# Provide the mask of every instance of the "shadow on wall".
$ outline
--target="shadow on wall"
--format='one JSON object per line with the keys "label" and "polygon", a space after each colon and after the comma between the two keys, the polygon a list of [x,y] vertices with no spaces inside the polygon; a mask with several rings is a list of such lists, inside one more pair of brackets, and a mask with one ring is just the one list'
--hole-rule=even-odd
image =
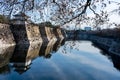
{"label": "shadow on wall", "polygon": [[25,25],[24,24],[22,25],[11,25],[10,28],[13,34],[16,44],[30,44],[28,39]]}

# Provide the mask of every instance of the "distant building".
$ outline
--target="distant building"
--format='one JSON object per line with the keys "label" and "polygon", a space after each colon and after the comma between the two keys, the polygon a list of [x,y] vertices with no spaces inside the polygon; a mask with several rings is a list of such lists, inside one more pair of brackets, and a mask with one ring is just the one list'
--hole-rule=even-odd
{"label": "distant building", "polygon": [[86,31],[90,31],[91,29],[91,27],[85,27],[84,30]]}

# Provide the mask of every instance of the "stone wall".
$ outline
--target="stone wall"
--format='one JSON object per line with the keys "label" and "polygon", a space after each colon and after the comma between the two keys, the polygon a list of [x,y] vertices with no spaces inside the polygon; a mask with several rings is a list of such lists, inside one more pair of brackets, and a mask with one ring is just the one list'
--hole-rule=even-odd
{"label": "stone wall", "polygon": [[65,36],[66,36],[64,32],[61,28],[55,28],[55,29],[50,27],[44,26],[44,27],[36,25],[26,23],[24,24],[10,24],[10,26],[5,24],[0,24],[0,44],[14,44],[16,43],[17,45],[21,44],[25,44],[40,43],[47,43],[45,44],[51,43],[49,44],[53,43],[54,45],[54,42],[59,41],[63,41],[64,38],[65,40]]}
{"label": "stone wall", "polygon": [[28,39],[30,43],[38,42],[42,42],[42,38],[39,30],[39,27],[35,25],[30,24],[26,24],[26,30]]}
{"label": "stone wall", "polygon": [[17,45],[22,44],[30,44],[38,42],[38,43],[42,42],[43,43],[47,43],[45,44],[50,43],[50,44],[53,43],[53,45],[55,41],[60,41],[60,42],[67,37],[64,36],[66,36],[64,32],[65,31],[60,28],[52,28],[48,26],[40,26],[32,24],[30,24],[25,21],[20,24],[18,22],[14,22],[14,20],[12,20],[10,25],[4,24],[0,24],[0,43],[3,47],[4,43],[5,45],[8,44],[6,45],[10,44],[14,44],[16,43]]}
{"label": "stone wall", "polygon": [[0,22],[0,45],[1,47],[9,45],[14,45],[15,43],[13,35],[10,29],[10,26],[7,24],[1,24]]}

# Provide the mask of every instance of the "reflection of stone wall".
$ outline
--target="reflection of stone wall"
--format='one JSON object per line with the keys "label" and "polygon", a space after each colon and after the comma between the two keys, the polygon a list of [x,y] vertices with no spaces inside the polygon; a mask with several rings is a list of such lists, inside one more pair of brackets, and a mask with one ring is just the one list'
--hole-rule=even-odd
{"label": "reflection of stone wall", "polygon": [[0,22],[0,46],[3,46],[7,44],[15,44],[14,40],[13,35],[11,32],[10,27],[9,29],[9,25],[5,24],[1,24]]}
{"label": "reflection of stone wall", "polygon": [[34,43],[36,44],[31,44],[28,49],[26,58],[26,62],[35,58],[39,56],[39,53],[42,43]]}
{"label": "reflection of stone wall", "polygon": [[10,47],[1,47],[0,50],[0,68],[8,64],[9,64],[9,62],[14,50],[14,46]]}
{"label": "reflection of stone wall", "polygon": [[[41,56],[45,58],[50,58],[52,56],[52,52],[54,52],[54,50],[56,51],[55,46],[57,48],[61,47],[58,45],[61,45],[61,43],[57,41],[50,40],[48,43],[42,42],[32,43],[29,45],[24,44],[26,45],[22,44],[24,45],[16,45],[14,51],[14,52],[10,60],[11,64],[12,62],[15,69],[15,71],[16,71],[21,74],[22,73],[29,69],[31,64],[32,60],[38,57],[39,56]],[[57,44],[57,45],[54,44],[58,43]]]}

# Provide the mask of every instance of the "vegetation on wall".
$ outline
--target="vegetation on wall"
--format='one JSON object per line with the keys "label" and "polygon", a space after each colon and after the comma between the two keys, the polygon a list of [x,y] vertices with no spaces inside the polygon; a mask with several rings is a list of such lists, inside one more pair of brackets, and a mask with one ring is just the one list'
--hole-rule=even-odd
{"label": "vegetation on wall", "polygon": [[3,23],[8,24],[9,22],[9,20],[7,19],[8,18],[2,15],[0,15],[0,23]]}
{"label": "vegetation on wall", "polygon": [[53,28],[60,27],[58,26],[52,25],[52,23],[48,21],[49,22],[43,22],[39,24],[37,24],[41,27],[49,27]]}

